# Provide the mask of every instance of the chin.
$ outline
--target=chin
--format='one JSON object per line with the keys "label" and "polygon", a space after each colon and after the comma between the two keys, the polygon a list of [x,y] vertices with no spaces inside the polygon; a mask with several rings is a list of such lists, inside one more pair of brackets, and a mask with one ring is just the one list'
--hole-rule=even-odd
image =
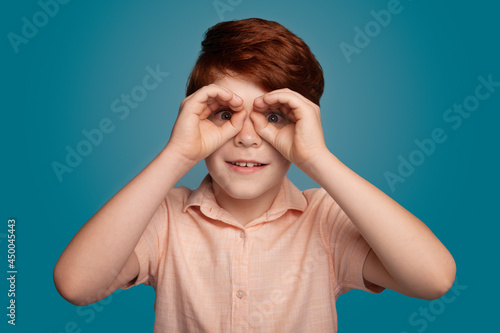
{"label": "chin", "polygon": [[233,192],[233,191],[226,193],[229,195],[233,198],[235,199],[242,200],[250,200],[258,198],[266,191],[257,191],[259,190],[251,189],[246,191],[244,190],[238,189],[238,190]]}
{"label": "chin", "polygon": [[[257,198],[268,191],[269,189],[259,186],[255,186],[255,183],[247,184],[235,184],[230,185],[221,187],[227,195],[235,199],[244,200],[248,200]],[[219,182],[219,186],[221,185]]]}
{"label": "chin", "polygon": [[[230,179],[224,178],[221,179],[217,177],[212,176],[213,181],[217,183],[218,191],[222,191],[221,195],[228,196],[233,199],[240,200],[250,200],[259,198],[264,195],[274,190],[281,185],[281,183],[257,184],[256,183],[255,179],[250,180],[246,181],[238,180],[233,179],[232,182]],[[214,191],[216,191],[216,187],[214,185]],[[218,193],[215,193],[216,197],[218,196]]]}

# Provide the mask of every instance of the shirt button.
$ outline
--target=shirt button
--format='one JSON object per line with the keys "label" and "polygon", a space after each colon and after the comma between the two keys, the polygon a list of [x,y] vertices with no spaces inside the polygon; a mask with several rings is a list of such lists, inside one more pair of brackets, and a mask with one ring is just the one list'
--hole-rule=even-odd
{"label": "shirt button", "polygon": [[241,299],[242,298],[245,296],[245,292],[243,290],[239,290],[236,292],[236,296]]}
{"label": "shirt button", "polygon": [[246,236],[244,231],[241,231],[240,234],[240,238],[245,238],[245,236]]}

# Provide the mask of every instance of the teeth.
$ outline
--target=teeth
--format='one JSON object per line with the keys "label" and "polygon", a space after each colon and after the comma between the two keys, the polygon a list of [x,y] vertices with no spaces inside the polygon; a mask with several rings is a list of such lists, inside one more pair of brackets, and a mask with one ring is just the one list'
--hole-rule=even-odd
{"label": "teeth", "polygon": [[236,165],[242,167],[249,167],[260,166],[263,164],[248,162],[233,162],[230,164]]}

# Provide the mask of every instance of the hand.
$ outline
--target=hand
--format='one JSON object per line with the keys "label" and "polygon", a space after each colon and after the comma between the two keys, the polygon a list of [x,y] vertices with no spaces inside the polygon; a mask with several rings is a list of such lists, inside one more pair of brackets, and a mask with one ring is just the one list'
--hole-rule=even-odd
{"label": "hand", "polygon": [[305,171],[309,163],[317,162],[320,156],[328,151],[324,139],[320,116],[320,107],[298,93],[288,89],[280,89],[265,94],[255,99],[253,104],[254,112],[250,113],[250,117],[254,124],[256,132],[273,146],[287,159]]}
{"label": "hand", "polygon": [[[203,159],[208,156],[230,139],[236,135],[241,129],[246,115],[246,111],[243,106],[243,99],[228,89],[211,83],[210,85],[203,87],[183,100],[180,106],[179,114],[175,124],[169,141],[167,146],[174,149],[182,156],[195,163]],[[221,108],[231,110],[230,120],[218,123],[213,121],[214,113]]]}

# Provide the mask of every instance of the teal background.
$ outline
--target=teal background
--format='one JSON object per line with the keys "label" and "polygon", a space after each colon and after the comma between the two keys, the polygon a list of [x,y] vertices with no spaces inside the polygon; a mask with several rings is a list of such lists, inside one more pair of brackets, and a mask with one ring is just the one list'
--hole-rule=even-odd
{"label": "teal background", "polygon": [[[500,120],[500,86],[455,131],[443,119],[444,112],[474,93],[480,75],[500,82],[500,5],[493,1],[446,1],[401,0],[402,9],[348,64],[339,46],[341,42],[353,44],[355,26],[363,28],[372,18],[369,11],[386,9],[388,1],[230,1],[229,9],[220,17],[211,1],[73,1],[60,6],[58,13],[15,53],[6,34],[13,32],[20,35],[24,16],[31,20],[41,8],[37,1],[7,2],[0,13],[1,98],[1,141],[0,276],[7,276],[7,219],[15,217],[17,221],[17,326],[7,325],[8,285],[4,277],[0,286],[1,332],[152,332],[154,320],[154,290],[143,285],[116,294],[96,305],[78,308],[63,300],[53,286],[52,270],[58,257],[77,230],[115,193],[154,158],[166,143],[183,97],[186,80],[197,56],[204,31],[220,20],[260,17],[280,22],[307,42],[323,66],[326,84],[321,104],[326,141],[332,152],[355,171],[390,195],[424,221],[451,251],[458,265],[457,282],[463,288],[460,295],[447,303],[412,299],[388,290],[377,296],[355,290],[340,297],[337,304],[340,332],[481,332],[496,328],[499,292],[495,284],[499,273],[497,243],[500,222],[496,211],[499,197],[498,124]],[[51,167],[53,161],[64,163],[67,145],[74,148],[84,137],[81,131],[96,128],[103,117],[111,119],[116,128],[70,173],[65,173],[60,183]],[[416,147],[413,140],[429,138],[434,128],[443,128],[448,138],[402,183],[398,183],[392,192],[384,177],[384,171],[397,172],[398,156],[408,157]],[[122,120],[110,109],[111,102],[141,83],[148,66],[157,66],[170,75]],[[204,165],[200,163],[178,183],[195,189],[206,172]],[[302,189],[317,186],[306,176],[293,167],[288,176]],[[439,313],[417,323],[409,319],[421,306]]]}

